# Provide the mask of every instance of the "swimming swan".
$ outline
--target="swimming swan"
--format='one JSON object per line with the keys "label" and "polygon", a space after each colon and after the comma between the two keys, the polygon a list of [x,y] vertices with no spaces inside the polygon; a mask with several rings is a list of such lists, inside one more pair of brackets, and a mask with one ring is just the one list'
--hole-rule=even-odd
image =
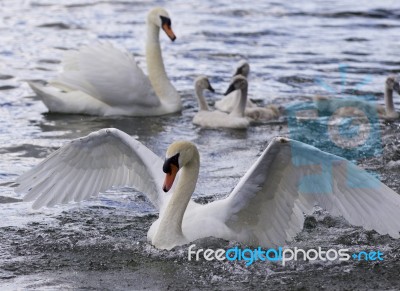
{"label": "swimming swan", "polygon": [[[230,113],[239,101],[241,96],[241,91],[239,90],[235,90],[227,95],[223,98],[222,99],[215,102],[215,108],[221,111]],[[243,60],[240,60],[236,68],[235,72],[232,78],[233,78],[238,75],[242,75],[243,76],[247,79],[248,75],[249,75],[250,67],[247,61]],[[256,106],[251,100],[247,99],[246,104],[246,108],[256,107]]]}
{"label": "swimming swan", "polygon": [[315,104],[319,111],[326,112],[330,114],[334,112],[339,116],[365,116],[365,111],[372,113],[378,114],[379,117],[385,119],[395,119],[399,118],[399,113],[395,111],[394,107],[393,96],[393,90],[400,94],[400,86],[398,81],[395,76],[390,76],[386,78],[385,86],[385,90],[384,94],[385,106],[377,105],[361,100],[354,99],[348,100],[338,99],[321,96],[315,96],[313,99]]}
{"label": "swimming swan", "polygon": [[276,106],[272,105],[268,105],[264,107],[246,107],[245,110],[245,116],[249,118],[253,121],[266,121],[275,119],[279,118],[280,114],[281,114],[279,110]]}
{"label": "swimming swan", "polygon": [[199,106],[199,110],[193,118],[192,123],[205,128],[247,128],[249,125],[249,120],[244,115],[244,108],[246,104],[247,96],[247,79],[239,75],[233,78],[230,86],[226,94],[228,94],[233,91],[240,91],[240,99],[231,113],[227,113],[215,110],[210,112],[207,103],[203,95],[203,90],[207,89],[214,91],[211,86],[207,77],[203,76],[198,77],[195,82],[195,94],[197,98]]}
{"label": "swimming swan", "polygon": [[[273,105],[269,105],[264,107],[259,107],[248,98],[247,99],[244,114],[253,121],[265,121],[279,118],[280,113],[277,107]],[[215,106],[218,110],[225,112],[231,112],[236,106],[239,101],[240,103],[241,94],[241,90],[236,90],[226,95],[223,99],[216,101]],[[233,77],[240,75],[244,76],[247,79],[249,73],[250,67],[247,61],[242,60],[239,63]]]}
{"label": "swimming swan", "polygon": [[152,225],[148,233],[148,239],[156,248],[169,249],[205,237],[221,238],[255,246],[269,247],[283,245],[303,229],[304,217],[303,213],[310,214],[316,204],[324,208],[333,215],[342,216],[353,225],[362,226],[368,230],[374,229],[381,234],[388,234],[395,238],[400,238],[400,196],[370,174],[344,159],[319,150],[304,143],[284,138],[274,138],[261,155],[242,178],[228,197],[203,205],[193,202],[191,197],[196,185],[199,172],[200,160],[199,152],[194,144],[184,141],[173,142],[169,147],[164,161],[141,143],[120,130],[114,129],[102,129],[87,136],[73,140],[56,151],[38,165],[18,178],[16,182],[20,184],[15,191],[19,193],[26,193],[24,201],[34,201],[33,208],[87,199],[113,186],[131,186],[144,193],[160,212],[159,217]]}
{"label": "swimming swan", "polygon": [[65,70],[48,86],[30,82],[29,84],[35,93],[40,97],[51,112],[97,115],[155,116],[181,111],[181,97],[169,80],[165,71],[159,40],[159,30],[163,29],[173,42],[176,38],[171,28],[171,21],[167,12],[161,8],[154,8],[148,13],[147,24],[146,58],[149,77],[145,76],[143,72],[138,66],[133,56],[127,51],[122,51],[116,48],[109,43],[100,43],[84,47],[77,51],[68,53],[63,61]]}

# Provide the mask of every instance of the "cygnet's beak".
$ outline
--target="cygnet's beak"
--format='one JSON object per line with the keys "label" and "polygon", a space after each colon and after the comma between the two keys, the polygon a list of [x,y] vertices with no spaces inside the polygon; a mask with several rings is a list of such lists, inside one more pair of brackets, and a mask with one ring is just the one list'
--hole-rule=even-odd
{"label": "cygnet's beak", "polygon": [[234,84],[230,84],[230,85],[224,95],[226,96],[227,95],[236,90],[234,86]]}
{"label": "cygnet's beak", "polygon": [[207,89],[212,92],[214,93],[215,91],[213,87],[212,87],[210,83],[209,82],[208,87]]}

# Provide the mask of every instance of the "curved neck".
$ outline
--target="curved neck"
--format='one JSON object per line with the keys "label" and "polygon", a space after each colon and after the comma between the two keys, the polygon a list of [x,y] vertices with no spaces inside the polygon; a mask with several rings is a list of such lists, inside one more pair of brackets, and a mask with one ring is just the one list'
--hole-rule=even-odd
{"label": "curved neck", "polygon": [[203,94],[203,90],[204,91],[200,86],[196,85],[195,88],[195,92],[197,99],[200,110],[208,111],[209,109],[208,105]]}
{"label": "curved neck", "polygon": [[393,90],[386,86],[385,89],[384,99],[385,99],[386,114],[389,115],[391,115],[395,113],[394,105],[393,100]]}
{"label": "curved neck", "polygon": [[244,86],[241,90],[237,90],[234,92],[237,92],[239,98],[237,98],[238,100],[235,106],[230,114],[232,116],[244,117],[244,115],[247,99],[247,94],[248,86]]}
{"label": "curved neck", "polygon": [[182,225],[183,217],[196,185],[200,166],[198,149],[196,149],[192,160],[181,169],[181,174],[176,188],[162,216],[154,239],[153,244],[162,248],[171,248],[175,246],[177,242],[177,237],[183,239]]}
{"label": "curved neck", "polygon": [[150,81],[155,92],[162,102],[163,101],[170,103],[174,102],[179,103],[181,102],[179,94],[169,80],[165,70],[160,45],[159,38],[160,28],[154,24],[148,21],[147,28],[146,55],[147,68]]}

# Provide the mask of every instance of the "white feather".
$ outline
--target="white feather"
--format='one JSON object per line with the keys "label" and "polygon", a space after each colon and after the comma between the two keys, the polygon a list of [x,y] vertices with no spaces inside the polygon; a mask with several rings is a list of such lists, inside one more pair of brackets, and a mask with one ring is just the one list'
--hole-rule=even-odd
{"label": "white feather", "polygon": [[[70,201],[81,201],[113,186],[131,186],[144,193],[160,211],[160,217],[151,227],[148,233],[148,238],[156,247],[168,249],[204,237],[210,236],[232,240],[256,246],[282,245],[291,240],[302,229],[304,221],[303,213],[312,213],[314,205],[318,205],[336,216],[343,216],[349,223],[396,238],[400,238],[400,196],[370,174],[345,159],[322,151],[300,142],[283,138],[275,138],[243,177],[228,197],[205,205],[197,204],[190,200],[196,184],[199,167],[199,155],[196,147],[188,142],[178,142],[171,145],[166,153],[168,157],[178,154],[181,174],[177,179],[175,191],[172,195],[167,195],[161,191],[163,161],[139,142],[117,129],[104,129],[69,143],[54,153],[35,168],[21,176],[16,182],[20,184],[16,192],[27,192],[25,200],[35,200],[33,207],[49,206]],[[318,176],[315,180],[310,180],[313,174]]]}
{"label": "white feather", "polygon": [[[151,201],[157,208],[166,195],[162,191],[162,182],[163,176],[162,167],[163,161],[140,143],[126,134],[116,129],[104,129],[72,141],[55,152],[35,168],[20,176],[16,181],[19,185],[15,191],[19,193],[26,193],[25,200],[30,201],[35,200],[34,208],[52,205],[56,203],[66,203],[72,201],[81,201],[108,189],[112,186],[132,186],[144,193],[148,193]],[[123,181],[120,177],[129,177],[129,181]],[[124,168],[130,174],[124,174]]]}
{"label": "white feather", "polygon": [[148,30],[146,49],[146,59],[149,72],[149,78],[144,74],[137,64],[133,56],[126,49],[118,49],[108,42],[98,43],[83,47],[76,51],[68,52],[63,61],[63,72],[46,86],[30,82],[28,83],[32,89],[42,100],[51,112],[100,115],[156,116],[180,111],[182,107],[179,94],[169,80],[164,67],[159,40],[160,16],[169,17],[167,12],[161,8],[154,8],[148,14]]}

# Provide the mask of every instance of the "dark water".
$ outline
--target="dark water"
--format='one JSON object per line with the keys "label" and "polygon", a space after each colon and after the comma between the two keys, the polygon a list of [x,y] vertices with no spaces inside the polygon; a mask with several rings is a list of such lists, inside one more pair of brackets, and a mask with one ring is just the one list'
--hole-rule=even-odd
{"label": "dark water", "polygon": [[[285,269],[271,263],[246,267],[240,263],[195,263],[186,261],[186,246],[170,252],[156,250],[145,241],[147,229],[157,214],[143,196],[130,189],[115,189],[96,199],[79,204],[33,211],[17,197],[8,183],[33,166],[66,141],[105,127],[116,127],[134,136],[162,157],[171,141],[178,139],[191,140],[199,146],[202,162],[199,183],[195,193],[196,199],[207,201],[226,195],[274,136],[290,134],[285,117],[275,122],[254,125],[246,131],[226,130],[201,130],[190,123],[198,107],[193,96],[193,80],[198,74],[208,75],[218,95],[207,95],[211,102],[225,91],[235,64],[244,57],[251,65],[249,96],[261,103],[280,106],[307,101],[316,94],[338,97],[356,96],[372,98],[382,105],[384,82],[387,75],[400,73],[400,3],[396,1],[300,1],[283,2],[271,1],[236,2],[228,1],[20,1],[2,0],[0,4],[0,194],[0,284],[10,289],[20,288],[39,289],[69,288],[144,289],[206,288],[210,285],[218,289],[267,287],[271,289],[367,289],[395,289],[399,283],[399,242],[349,225],[322,212],[314,215],[315,221],[298,236],[292,246],[314,247],[318,245],[335,248],[346,247],[355,249],[380,248],[388,252],[387,260],[379,264],[361,262],[324,264],[307,262],[291,264]],[[145,70],[144,49],[146,12],[154,6],[163,6],[169,11],[177,40],[172,44],[165,36],[161,36],[164,60],[170,78],[183,97],[184,108],[181,114],[154,118],[110,118],[46,114],[46,108],[31,92],[24,80],[49,80],[57,74],[64,51],[101,39],[129,49]],[[360,162],[364,167],[378,173],[385,183],[399,192],[398,166],[388,167],[388,161],[399,159],[398,122],[379,122],[381,155],[366,155]],[[216,241],[217,247],[226,246],[228,242]]]}

